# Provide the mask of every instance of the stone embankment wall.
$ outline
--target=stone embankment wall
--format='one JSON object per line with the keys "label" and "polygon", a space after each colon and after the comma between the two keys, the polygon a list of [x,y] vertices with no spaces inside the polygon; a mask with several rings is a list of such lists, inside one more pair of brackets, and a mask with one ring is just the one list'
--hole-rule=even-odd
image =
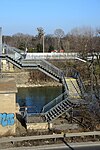
{"label": "stone embankment wall", "polygon": [[2,73],[2,77],[13,77],[14,78],[17,85],[23,85],[27,83],[28,83],[29,73],[30,72],[15,72],[9,73],[11,72],[7,73]]}

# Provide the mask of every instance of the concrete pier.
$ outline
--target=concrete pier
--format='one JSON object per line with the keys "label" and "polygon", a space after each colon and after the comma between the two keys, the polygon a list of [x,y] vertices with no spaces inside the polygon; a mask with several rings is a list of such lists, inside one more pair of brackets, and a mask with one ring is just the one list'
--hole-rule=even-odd
{"label": "concrete pier", "polygon": [[14,80],[15,79],[9,78],[0,78],[0,136],[3,135],[14,135],[16,132],[16,95],[17,91],[16,84]]}
{"label": "concrete pier", "polygon": [[[0,26],[0,55],[2,55],[2,28]],[[1,66],[2,68],[1,64],[2,65],[1,61],[1,57],[0,60],[0,74],[1,72]]]}

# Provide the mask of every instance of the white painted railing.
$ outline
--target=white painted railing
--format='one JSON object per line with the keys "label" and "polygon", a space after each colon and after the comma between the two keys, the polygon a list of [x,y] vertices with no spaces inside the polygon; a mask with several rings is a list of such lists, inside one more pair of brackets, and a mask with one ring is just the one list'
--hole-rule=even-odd
{"label": "white painted railing", "polygon": [[[34,60],[39,59],[41,59],[54,60],[52,59],[56,60],[63,59],[61,60],[66,59],[74,59],[85,62],[87,61],[81,58],[79,57],[81,57],[80,54],[81,53],[75,53],[71,52],[73,53],[25,53],[26,58],[25,56],[25,58],[29,60],[30,59],[36,59]],[[92,54],[88,53],[87,56],[87,60],[91,60],[92,59],[92,55],[94,55],[94,59],[97,59],[97,57],[95,56],[99,55],[100,57],[100,53],[94,53]]]}
{"label": "white painted railing", "polygon": [[26,55],[26,59],[76,59],[74,58],[78,57],[78,53],[27,53]]}

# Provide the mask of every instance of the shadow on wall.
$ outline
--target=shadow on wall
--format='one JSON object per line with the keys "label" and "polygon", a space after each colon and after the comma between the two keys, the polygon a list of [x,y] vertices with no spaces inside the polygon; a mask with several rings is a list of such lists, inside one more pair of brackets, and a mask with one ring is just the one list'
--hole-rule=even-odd
{"label": "shadow on wall", "polygon": [[16,117],[17,119],[26,130],[27,128],[26,123],[24,118],[21,116],[23,115],[17,114],[16,113]]}

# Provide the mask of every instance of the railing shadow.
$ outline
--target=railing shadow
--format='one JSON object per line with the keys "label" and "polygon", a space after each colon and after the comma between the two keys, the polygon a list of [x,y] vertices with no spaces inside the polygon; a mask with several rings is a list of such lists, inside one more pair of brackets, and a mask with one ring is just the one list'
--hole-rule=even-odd
{"label": "railing shadow", "polygon": [[76,150],[68,144],[65,139],[64,137],[62,140],[66,146],[69,146],[67,147],[71,150]]}

